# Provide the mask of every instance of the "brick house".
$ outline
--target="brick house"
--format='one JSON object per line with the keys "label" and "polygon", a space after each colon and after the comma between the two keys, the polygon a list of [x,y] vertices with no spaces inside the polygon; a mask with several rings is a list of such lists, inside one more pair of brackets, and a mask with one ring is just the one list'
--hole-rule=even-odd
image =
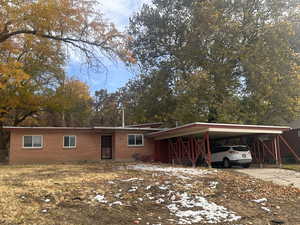
{"label": "brick house", "polygon": [[[8,162],[12,164],[27,163],[43,163],[73,161],[94,160],[105,160],[130,161],[137,159],[153,160],[167,163],[188,161],[195,165],[198,159],[202,159],[209,165],[211,165],[211,149],[214,144],[221,141],[228,141],[232,140],[237,141],[241,144],[246,144],[250,146],[253,157],[257,162],[263,163],[271,159],[280,165],[281,157],[288,153],[292,155],[296,160],[300,161],[300,156],[293,149],[289,143],[293,143],[294,137],[290,140],[283,135],[290,131],[290,127],[266,126],[253,125],[231,124],[205,123],[196,122],[172,128],[159,128],[160,124],[149,124],[121,127],[20,127],[4,127],[10,134],[10,141]],[[268,136],[268,140],[264,139]]]}
{"label": "brick house", "polygon": [[89,160],[105,160],[109,159],[121,161],[128,161],[132,160],[136,157],[146,157],[151,158],[154,153],[154,140],[146,137],[145,134],[151,132],[161,130],[160,128],[142,127],[91,127],[85,128],[63,127],[4,127],[5,130],[9,131],[10,135],[9,155],[8,160],[10,164],[27,163],[40,163]]}

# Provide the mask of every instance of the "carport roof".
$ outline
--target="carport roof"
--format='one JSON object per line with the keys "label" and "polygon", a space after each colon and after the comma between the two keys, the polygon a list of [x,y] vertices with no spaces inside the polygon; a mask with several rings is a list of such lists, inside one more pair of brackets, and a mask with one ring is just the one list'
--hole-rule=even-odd
{"label": "carport roof", "polygon": [[153,132],[146,136],[151,137],[157,140],[161,140],[176,137],[191,135],[195,134],[202,135],[208,131],[210,138],[215,139],[219,138],[223,138],[255,134],[282,134],[283,131],[290,130],[290,127],[282,126],[273,126],[251,125],[233,124],[211,123],[204,123],[196,122],[173,128],[166,129],[161,131]]}

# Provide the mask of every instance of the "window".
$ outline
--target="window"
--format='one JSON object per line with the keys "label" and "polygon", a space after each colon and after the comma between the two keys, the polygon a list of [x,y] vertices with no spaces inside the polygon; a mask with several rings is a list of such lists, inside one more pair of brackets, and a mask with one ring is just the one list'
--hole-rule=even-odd
{"label": "window", "polygon": [[230,150],[230,147],[223,146],[219,146],[219,147],[212,148],[211,152],[214,153],[226,152],[226,151]]}
{"label": "window", "polygon": [[75,148],[76,146],[76,136],[64,136],[64,148]]}
{"label": "window", "polygon": [[144,138],[143,134],[129,134],[128,137],[128,146],[143,146],[144,144]]}
{"label": "window", "polygon": [[232,146],[233,150],[239,151],[243,151],[246,152],[251,150],[247,147],[245,146],[235,146],[237,147],[233,147]]}
{"label": "window", "polygon": [[30,136],[23,136],[23,148],[42,148],[43,142],[42,144],[43,140],[42,142],[42,136],[38,135],[34,135]]}

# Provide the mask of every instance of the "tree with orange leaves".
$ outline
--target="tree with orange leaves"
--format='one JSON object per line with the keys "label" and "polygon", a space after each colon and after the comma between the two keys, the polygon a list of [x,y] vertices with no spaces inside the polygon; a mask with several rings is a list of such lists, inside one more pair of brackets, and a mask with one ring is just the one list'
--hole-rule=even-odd
{"label": "tree with orange leaves", "polygon": [[125,35],[117,31],[114,25],[105,20],[99,11],[100,7],[96,0],[2,0],[0,4],[0,103],[0,121],[3,120],[3,115],[8,114],[11,109],[17,109],[20,101],[24,102],[17,90],[36,90],[31,94],[41,93],[41,87],[48,81],[52,81],[63,73],[63,66],[70,53],[74,52],[76,57],[81,56],[82,62],[91,67],[103,66],[102,61],[104,56],[109,57],[118,57],[125,61],[132,61],[131,56],[124,46]]}
{"label": "tree with orange leaves", "polygon": [[53,98],[51,92],[55,91],[60,84],[65,79],[64,66],[69,56],[73,54],[80,58],[81,61],[90,67],[99,67],[103,66],[103,57],[115,58],[116,57],[128,62],[133,60],[130,54],[125,47],[125,42],[126,36],[118,31],[115,26],[104,19],[101,13],[101,8],[96,0],[0,0],[0,134],[2,125],[18,125],[23,122],[29,117],[35,117],[41,112],[48,108],[48,103],[51,103]]}
{"label": "tree with orange leaves", "polygon": [[98,57],[102,55],[111,56],[116,55],[126,60],[131,60],[130,55],[125,49],[123,43],[124,35],[116,30],[115,26],[103,19],[102,15],[99,11],[100,5],[94,0],[2,0],[0,4],[0,42],[1,44],[9,40],[16,46],[25,36],[33,36],[38,39],[48,39],[55,43],[61,43],[68,47],[79,50],[86,58],[87,62],[91,63],[100,62]]}

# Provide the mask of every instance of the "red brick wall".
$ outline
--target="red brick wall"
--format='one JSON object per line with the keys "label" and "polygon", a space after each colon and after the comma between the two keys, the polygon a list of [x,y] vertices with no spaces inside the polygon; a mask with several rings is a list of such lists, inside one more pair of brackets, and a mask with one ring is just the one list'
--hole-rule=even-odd
{"label": "red brick wall", "polygon": [[[40,129],[42,130],[34,129],[16,129],[11,131],[9,161],[11,164],[30,163],[45,163],[69,161],[92,160],[101,160],[101,133],[96,133],[91,130],[48,130]],[[118,131],[112,134],[113,159],[123,161],[133,160],[133,154],[137,153],[142,156],[149,156],[153,157],[154,153],[154,141],[145,137],[144,140],[144,146],[140,147],[129,147],[127,141],[128,136],[128,131]],[[31,149],[23,148],[23,135],[43,135],[43,147],[40,149]],[[63,135],[76,135],[76,149],[69,149],[63,148]],[[141,132],[129,132],[136,134]]]}
{"label": "red brick wall", "polygon": [[148,156],[152,158],[153,158],[154,154],[154,141],[155,140],[144,137],[144,146],[142,147],[136,147],[128,146],[128,134],[138,134],[141,132],[133,132],[117,131],[119,132],[115,132],[113,140],[114,140],[114,144],[115,150],[114,155],[114,159],[118,160],[122,160],[126,161],[133,160],[133,155],[137,153],[141,156]]}
{"label": "red brick wall", "polygon": [[[60,130],[62,131],[54,130],[38,130],[17,130],[11,131],[10,141],[10,145],[9,162],[13,164],[20,163],[45,163],[52,162],[69,161],[92,160],[99,160],[101,151],[100,146],[101,139],[100,138],[100,134],[93,133],[92,131],[66,130]],[[23,135],[43,135],[43,149],[26,149],[22,147],[22,141]],[[70,149],[63,148],[63,135],[76,135],[76,148]]]}

